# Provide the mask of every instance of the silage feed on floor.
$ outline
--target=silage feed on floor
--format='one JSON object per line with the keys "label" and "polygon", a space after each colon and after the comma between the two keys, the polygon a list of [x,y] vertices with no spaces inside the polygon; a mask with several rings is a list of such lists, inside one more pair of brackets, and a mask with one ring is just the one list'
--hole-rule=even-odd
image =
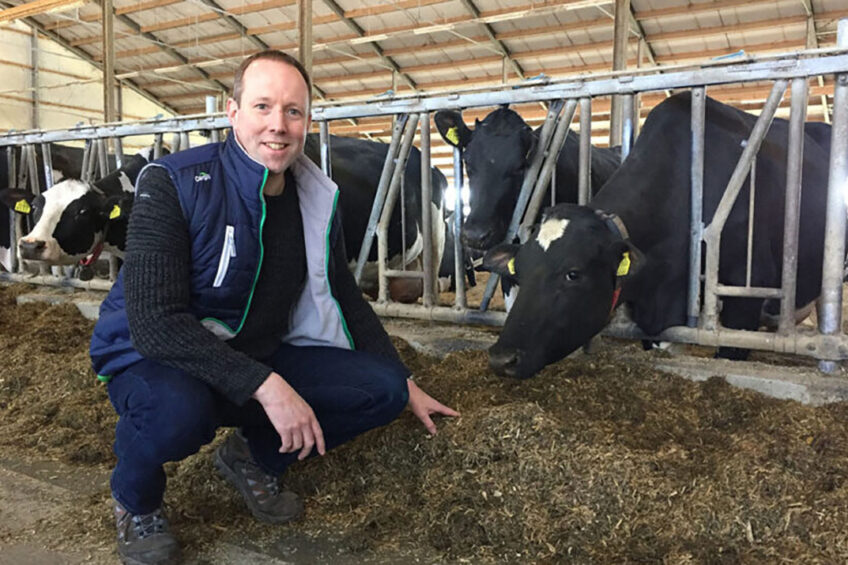
{"label": "silage feed on floor", "polygon": [[[529,381],[504,380],[488,371],[485,352],[460,352],[441,360],[421,355],[397,340],[402,356],[415,370],[419,384],[438,399],[462,412],[459,419],[438,419],[439,434],[430,438],[409,411],[385,428],[371,432],[325,456],[294,465],[284,483],[305,496],[307,513],[299,523],[271,527],[254,522],[235,493],[216,475],[210,459],[215,443],[183,462],[168,464],[169,488],[166,498],[174,527],[189,557],[216,540],[228,540],[270,551],[288,536],[331,540],[347,554],[367,558],[404,554],[432,563],[834,563],[848,560],[848,405],[810,407],[733,388],[717,378],[696,384],[652,369],[637,346],[614,342],[604,343],[598,353],[556,363]],[[6,459],[52,460],[81,471],[105,475],[113,463],[111,444],[115,417],[105,391],[92,374],[86,351],[92,324],[79,316],[73,306],[15,305],[14,298],[25,286],[0,287],[0,347],[5,358],[0,376],[0,446]],[[82,494],[56,518],[39,523],[45,543],[62,546],[104,547],[112,544],[114,534],[107,508],[109,492],[105,481],[101,492]]]}

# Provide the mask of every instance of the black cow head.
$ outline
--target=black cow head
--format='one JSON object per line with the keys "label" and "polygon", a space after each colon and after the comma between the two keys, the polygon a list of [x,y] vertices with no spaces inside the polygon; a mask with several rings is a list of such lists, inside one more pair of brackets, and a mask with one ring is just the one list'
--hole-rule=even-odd
{"label": "black cow head", "polygon": [[476,120],[474,130],[468,129],[457,111],[438,111],[433,118],[438,130],[447,143],[463,149],[463,156],[469,181],[469,196],[470,212],[465,220],[462,235],[462,243],[471,249],[485,250],[503,241],[519,194],[524,175],[537,144],[536,135],[517,113],[504,106],[490,113],[483,121]]}
{"label": "black cow head", "polygon": [[587,342],[606,325],[615,301],[616,292],[638,269],[642,262],[642,255],[633,245],[611,229],[603,217],[589,208],[570,204],[562,204],[546,211],[541,223],[534,227],[523,245],[502,244],[490,250],[484,258],[483,269],[516,279],[521,289],[497,341],[489,350],[489,364],[499,375],[521,378],[531,377],[545,366],[563,358]]}

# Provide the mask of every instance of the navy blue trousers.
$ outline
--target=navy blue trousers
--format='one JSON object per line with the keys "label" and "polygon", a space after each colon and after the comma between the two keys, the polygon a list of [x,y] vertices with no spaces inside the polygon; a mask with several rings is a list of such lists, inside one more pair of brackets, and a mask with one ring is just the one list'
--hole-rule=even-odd
{"label": "navy blue trousers", "polygon": [[[112,378],[108,386],[109,397],[119,416],[114,448],[118,461],[110,479],[114,497],[133,514],[150,513],[161,505],[166,483],[163,467],[164,462],[182,460],[213,440],[217,429],[223,426],[242,427],[254,458],[268,473],[281,474],[296,460],[299,452],[279,453],[281,441],[260,404],[252,399],[240,407],[200,380],[182,371],[145,359]],[[281,374],[312,408],[322,428],[327,450],[342,444],[364,432],[391,422],[401,413],[408,401],[407,370],[399,363],[367,353],[330,347],[299,347],[283,344],[265,363]]]}

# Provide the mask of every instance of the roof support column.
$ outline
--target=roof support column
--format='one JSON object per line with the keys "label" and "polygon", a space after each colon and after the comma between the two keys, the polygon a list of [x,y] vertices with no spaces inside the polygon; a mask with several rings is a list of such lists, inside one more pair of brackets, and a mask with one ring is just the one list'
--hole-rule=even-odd
{"label": "roof support column", "polygon": [[298,57],[310,76],[311,78],[312,72],[312,0],[298,0],[298,17],[297,21],[298,27]]}
{"label": "roof support column", "polygon": [[104,122],[109,123],[116,121],[115,100],[115,92],[116,84],[114,68],[115,55],[114,44],[114,33],[113,4],[112,0],[102,0],[102,32],[103,42],[102,46],[103,52],[103,88]]}
{"label": "roof support column", "polygon": [[[630,6],[630,0],[616,0],[615,4],[614,23],[613,66],[613,71],[624,70],[627,65],[627,41],[629,32],[631,15]],[[613,96],[611,102],[610,125],[610,146],[621,145],[622,104],[620,96]]]}
{"label": "roof support column", "polygon": [[30,51],[32,72],[31,73],[32,104],[31,125],[33,129],[39,129],[40,125],[40,118],[39,114],[40,106],[39,75],[38,31],[33,27],[31,38],[31,47]]}

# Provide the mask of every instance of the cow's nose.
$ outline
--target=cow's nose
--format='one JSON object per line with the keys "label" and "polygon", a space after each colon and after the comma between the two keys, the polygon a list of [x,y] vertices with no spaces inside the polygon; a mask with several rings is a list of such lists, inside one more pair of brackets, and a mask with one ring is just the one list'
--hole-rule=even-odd
{"label": "cow's nose", "polygon": [[489,349],[489,365],[495,373],[501,376],[515,377],[518,375],[517,368],[521,362],[522,355],[520,350],[508,348],[502,349],[493,347]]}
{"label": "cow's nose", "polygon": [[473,249],[485,250],[491,247],[496,243],[495,238],[495,229],[491,226],[471,225],[467,224],[463,228],[461,236],[461,240],[464,245]]}
{"label": "cow's nose", "polygon": [[21,240],[19,243],[19,248],[22,259],[37,259],[46,247],[46,242],[42,240]]}

